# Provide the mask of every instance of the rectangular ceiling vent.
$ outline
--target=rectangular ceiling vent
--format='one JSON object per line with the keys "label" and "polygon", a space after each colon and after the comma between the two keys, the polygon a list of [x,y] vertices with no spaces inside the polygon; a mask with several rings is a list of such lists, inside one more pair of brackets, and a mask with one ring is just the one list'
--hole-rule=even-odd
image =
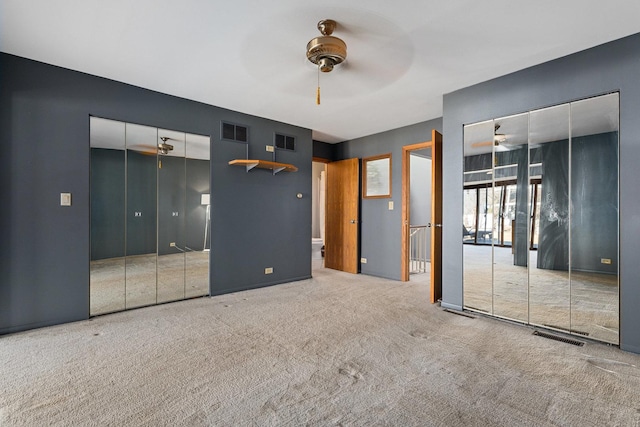
{"label": "rectangular ceiling vent", "polygon": [[295,137],[276,133],[275,138],[274,144],[276,148],[286,150],[295,151]]}
{"label": "rectangular ceiling vent", "polygon": [[222,132],[221,139],[246,143],[248,142],[248,127],[246,126],[225,122],[222,122]]}

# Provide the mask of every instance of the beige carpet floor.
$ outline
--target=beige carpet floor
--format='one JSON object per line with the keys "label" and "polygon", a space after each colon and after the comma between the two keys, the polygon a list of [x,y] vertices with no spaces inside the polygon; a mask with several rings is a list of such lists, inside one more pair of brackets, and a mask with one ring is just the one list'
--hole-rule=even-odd
{"label": "beige carpet floor", "polygon": [[404,283],[318,268],[310,280],[210,298],[195,299],[106,315],[89,320],[0,337],[0,426],[202,426],[286,426],[290,425],[353,426],[387,425],[402,426],[640,426],[640,357],[600,343],[587,342],[582,348],[532,335],[531,328],[480,316],[470,318],[453,314],[427,303],[429,291],[426,275],[412,277],[412,282]]}
{"label": "beige carpet floor", "polygon": [[189,251],[190,252],[164,255],[149,254],[99,260],[90,262],[90,315],[96,315],[114,312],[132,308],[206,295],[209,293],[208,279],[209,271],[209,252]]}
{"label": "beige carpet floor", "polygon": [[513,265],[513,256],[510,248],[495,248],[492,271],[491,246],[464,245],[464,301],[465,307],[526,323],[557,329],[563,331],[575,331],[576,334],[613,344],[619,344],[619,304],[618,279],[616,275],[610,275],[575,271],[570,274],[566,271],[540,269],[536,267],[537,251],[530,252],[530,269]]}

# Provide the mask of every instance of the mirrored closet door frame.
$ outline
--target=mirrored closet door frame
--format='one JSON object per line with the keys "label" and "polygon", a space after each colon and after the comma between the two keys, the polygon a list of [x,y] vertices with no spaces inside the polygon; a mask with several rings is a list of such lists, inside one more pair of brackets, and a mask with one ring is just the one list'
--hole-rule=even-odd
{"label": "mirrored closet door frame", "polygon": [[90,316],[209,294],[209,254],[211,230],[210,217],[210,137],[99,118],[90,117],[91,173],[91,244],[90,267]]}
{"label": "mirrored closet door frame", "polygon": [[464,131],[463,296],[465,308],[494,316],[569,333],[615,344],[619,343],[619,183],[618,171],[619,93],[608,94],[528,112],[466,125]]}

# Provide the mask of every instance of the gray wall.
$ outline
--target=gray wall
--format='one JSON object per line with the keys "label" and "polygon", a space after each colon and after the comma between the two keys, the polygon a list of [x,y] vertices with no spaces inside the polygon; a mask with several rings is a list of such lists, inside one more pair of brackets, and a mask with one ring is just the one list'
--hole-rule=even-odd
{"label": "gray wall", "polygon": [[[90,251],[89,196],[90,159],[89,115],[211,136],[211,190],[212,204],[211,293],[216,294],[307,278],[311,275],[311,173],[312,139],[310,130],[239,113],[0,53],[0,141],[3,151],[0,161],[1,195],[5,207],[0,218],[0,233],[3,237],[3,255],[0,259],[0,334],[59,323],[89,318],[89,255]],[[250,155],[270,161],[272,154],[265,152],[265,145],[273,144],[274,132],[296,136],[295,152],[278,152],[278,161],[296,164],[299,172],[273,175],[263,169],[247,173],[242,167],[228,166],[228,161],[246,156],[244,144],[220,141],[220,120],[248,125],[250,129]],[[60,192],[72,192],[73,206],[60,207]],[[265,276],[264,267],[274,267],[274,274]],[[302,199],[295,198],[298,191],[304,195]]]}
{"label": "gray wall", "polygon": [[[410,154],[410,226],[419,225],[424,226],[431,222],[431,197],[432,167],[431,158],[425,157],[415,154]],[[425,244],[426,244],[426,257],[429,261],[431,257],[431,234],[429,229],[427,228]],[[430,156],[430,150],[423,150],[429,152],[425,154]]]}
{"label": "gray wall", "polygon": [[91,148],[90,172],[91,176],[90,181],[93,189],[90,195],[91,199],[91,259],[95,260],[116,257],[121,257],[125,255],[125,166],[125,150],[119,150],[96,148]]}
{"label": "gray wall", "polygon": [[[388,153],[392,153],[392,197],[379,199],[362,199],[361,204],[360,220],[361,224],[360,233],[361,257],[367,258],[367,263],[361,265],[361,273],[376,276],[400,280],[401,268],[401,223],[402,147],[408,145],[431,140],[431,130],[435,129],[440,132],[442,128],[442,119],[436,119],[409,126],[361,138],[338,144],[338,159],[369,157]],[[394,210],[388,210],[388,201],[394,201]]]}
{"label": "gray wall", "polygon": [[201,205],[201,197],[202,193],[210,192],[210,181],[209,177],[210,169],[210,162],[206,160],[186,158],[186,246],[193,250],[201,250],[205,247],[210,248],[211,227],[208,227],[205,246],[205,236],[206,206]]}
{"label": "gray wall", "polygon": [[313,157],[324,159],[332,161],[337,160],[337,149],[335,144],[330,144],[319,141],[313,140]]}
{"label": "gray wall", "polygon": [[636,282],[640,274],[640,264],[634,258],[640,251],[640,200],[637,196],[638,165],[640,161],[640,85],[637,80],[640,75],[640,33],[632,36],[445,95],[443,107],[444,144],[443,148],[444,176],[443,183],[444,201],[443,238],[443,307],[462,308],[462,244],[459,231],[462,219],[463,125],[489,119],[619,90],[620,96],[620,229],[625,231],[621,234],[620,283],[620,334],[621,348],[640,353],[640,290]]}
{"label": "gray wall", "polygon": [[411,225],[427,225],[431,220],[431,175],[432,171],[430,158],[414,154],[410,154],[410,219]]}

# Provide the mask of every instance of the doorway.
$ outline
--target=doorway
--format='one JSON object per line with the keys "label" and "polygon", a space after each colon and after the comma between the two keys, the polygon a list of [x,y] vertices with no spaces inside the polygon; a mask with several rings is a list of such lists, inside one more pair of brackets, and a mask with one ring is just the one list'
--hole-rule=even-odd
{"label": "doorway", "polygon": [[[423,254],[419,254],[420,249],[411,248],[411,236],[418,236],[419,232],[428,234],[429,246],[428,252],[430,272],[429,276],[431,289],[430,300],[433,304],[441,298],[442,290],[442,194],[442,134],[432,129],[431,141],[404,146],[402,152],[402,206],[401,281],[408,281],[410,276],[411,258],[420,256],[418,263],[425,260],[427,251]],[[429,152],[431,160],[430,205],[430,214],[423,219],[430,219],[426,224],[419,224],[411,219],[411,154],[420,154],[424,155]],[[424,231],[420,231],[420,226],[424,226]],[[420,223],[420,217],[415,219]],[[426,243],[420,242],[421,246]],[[415,238],[417,244],[419,239]]]}
{"label": "doorway", "polygon": [[325,210],[326,206],[326,168],[327,160],[314,158],[312,165],[312,239],[311,243],[312,247],[311,253],[312,261],[312,271],[324,267],[325,224],[326,216]]}
{"label": "doorway", "polygon": [[409,216],[410,220],[409,227],[409,272],[411,280],[424,281],[430,280],[426,275],[430,273],[431,253],[431,237],[428,225],[431,221],[431,192],[432,168],[431,147],[425,149],[412,151],[409,155]]}

